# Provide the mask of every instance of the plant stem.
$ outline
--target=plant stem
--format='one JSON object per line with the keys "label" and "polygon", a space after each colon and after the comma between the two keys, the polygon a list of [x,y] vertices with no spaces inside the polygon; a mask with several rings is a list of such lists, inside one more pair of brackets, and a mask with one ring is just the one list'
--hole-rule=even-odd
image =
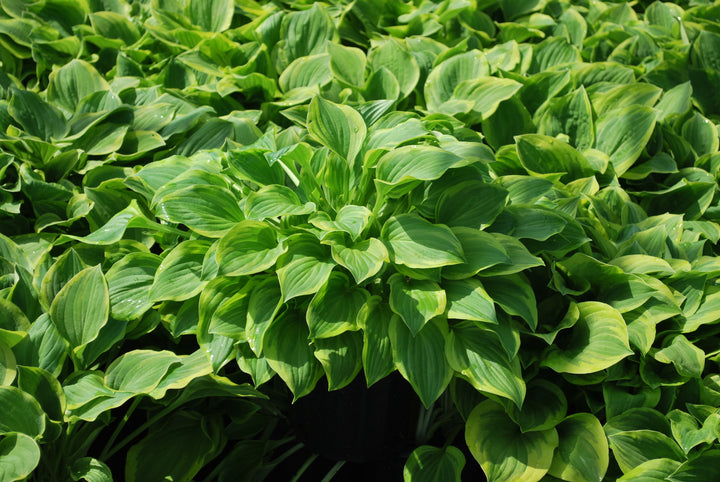
{"label": "plant stem", "polygon": [[106,452],[105,457],[110,458],[121,449],[146,430],[150,426],[151,426],[171,412],[176,408],[171,405],[156,414],[135,430],[130,434],[121,440],[118,444]]}
{"label": "plant stem", "polygon": [[105,445],[100,455],[100,460],[106,460],[107,455],[120,433],[135,410],[140,403],[141,397],[135,397],[132,403],[121,420],[120,420],[112,434]]}

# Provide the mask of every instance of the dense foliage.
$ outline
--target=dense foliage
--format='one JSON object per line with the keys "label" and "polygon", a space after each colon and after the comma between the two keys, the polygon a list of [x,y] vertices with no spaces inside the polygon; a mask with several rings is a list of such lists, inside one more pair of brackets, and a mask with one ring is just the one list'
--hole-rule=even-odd
{"label": "dense foliage", "polygon": [[[478,464],[490,481],[720,480],[720,303],[718,123],[720,112],[720,5],[697,1],[675,3],[519,0],[264,2],[240,0],[0,0],[0,480],[8,480],[261,480],[301,446],[283,423],[289,404],[320,389],[319,380],[338,391],[360,376],[369,387],[398,371],[421,400],[415,451],[405,459],[405,480],[459,480],[462,470]],[[297,466],[299,476],[315,459]]]}

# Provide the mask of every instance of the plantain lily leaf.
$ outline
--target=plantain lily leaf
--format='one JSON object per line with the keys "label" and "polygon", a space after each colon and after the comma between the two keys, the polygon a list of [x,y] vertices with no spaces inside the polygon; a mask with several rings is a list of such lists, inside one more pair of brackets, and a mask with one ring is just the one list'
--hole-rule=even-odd
{"label": "plantain lily leaf", "polygon": [[330,257],[326,247],[322,245],[313,237],[308,235],[299,234],[287,239],[288,251],[277,260],[277,274],[283,295],[283,300],[287,301],[298,296],[314,294],[326,283],[335,265]]}
{"label": "plantain lily leaf", "polygon": [[360,49],[353,47],[347,47],[339,44],[329,43],[327,49],[330,56],[330,67],[333,74],[337,79],[353,86],[359,87],[364,84],[364,80],[366,61],[365,53]]}
{"label": "plantain lily leaf", "polygon": [[493,323],[498,322],[493,300],[485,290],[482,283],[475,278],[466,279],[453,281],[449,280],[443,282],[443,287],[446,293],[447,299],[447,315],[449,319],[472,320]]}
{"label": "plantain lily leaf", "polygon": [[569,481],[602,481],[608,468],[609,460],[609,451],[607,439],[601,424],[595,416],[589,413],[576,413],[565,418],[556,428],[559,438],[559,444],[549,471],[550,475]]}
{"label": "plantain lily leaf", "polygon": [[535,378],[528,383],[525,399],[521,407],[513,406],[508,406],[508,415],[519,427],[523,433],[533,431],[543,431],[555,427],[564,420],[567,413],[568,403],[564,394],[558,386],[546,380]]}
{"label": "plantain lily leaf", "polygon": [[15,432],[23,434],[36,439],[40,437],[45,430],[45,415],[40,405],[35,398],[18,388],[10,386],[0,386],[0,405],[2,412],[6,415],[0,423],[0,434],[11,434]]}
{"label": "plantain lily leaf", "polygon": [[566,182],[586,177],[593,175],[593,169],[589,162],[577,151],[569,145],[554,138],[537,134],[526,134],[516,138],[518,156],[524,167],[531,173],[546,174],[559,173],[563,174],[562,180]]}
{"label": "plantain lily leaf", "polygon": [[15,379],[17,371],[16,358],[9,346],[1,340],[0,342],[0,386],[10,386]]}
{"label": "plantain lily leaf", "polygon": [[417,335],[429,320],[444,313],[446,308],[446,293],[439,285],[432,281],[407,279],[401,273],[396,273],[389,278],[390,292],[389,302],[392,310],[400,316],[410,330],[413,336]]}
{"label": "plantain lily leaf", "polygon": [[54,102],[68,112],[74,112],[81,100],[94,93],[99,91],[101,92],[110,90],[109,84],[92,65],[81,59],[75,59],[51,73],[48,87],[47,98],[49,102]]}
{"label": "plantain lily leaf", "polygon": [[548,349],[544,358],[543,365],[561,373],[584,374],[596,372],[607,368],[633,353],[629,347],[627,328],[624,320],[618,311],[604,303],[590,301],[576,304],[580,314],[579,320],[569,330],[566,343],[560,341]]}
{"label": "plantain lily leaf", "polygon": [[486,400],[475,407],[466,421],[465,438],[471,453],[481,466],[489,482],[509,480],[520,480],[534,482],[541,480],[550,468],[554,451],[559,443],[558,432],[553,428],[541,431],[534,431],[523,434],[507,415],[501,405],[491,400]]}
{"label": "plantain lily leaf", "polygon": [[220,237],[227,233],[233,226],[244,219],[243,212],[234,196],[230,191],[217,186],[201,185],[196,185],[174,191],[157,200],[156,209],[158,216],[171,222],[183,224],[199,234],[208,237]]}
{"label": "plantain lily leaf", "polygon": [[71,477],[75,481],[85,480],[95,482],[112,482],[112,473],[109,467],[104,463],[96,459],[89,457],[84,457],[74,461],[70,468]]}
{"label": "plantain lily leaf", "polygon": [[246,339],[252,351],[258,356],[262,353],[263,347],[263,342],[265,333],[278,312],[282,301],[282,296],[281,289],[276,276],[270,276],[257,284],[250,295],[250,299],[248,303],[246,324],[245,329]]}
{"label": "plantain lily leaf", "polygon": [[199,0],[188,0],[186,4],[185,11],[190,21],[194,24],[209,32],[220,32],[230,28],[235,7],[233,0],[211,0],[207,1]]}
{"label": "plantain lily leaf", "polygon": [[656,113],[651,108],[637,105],[632,105],[610,111],[597,120],[597,141],[596,145],[597,149],[607,154],[615,172],[620,176],[633,166],[650,139],[656,122]]}
{"label": "plantain lily leaf", "polygon": [[34,470],[40,462],[41,454],[40,448],[35,440],[31,437],[23,433],[11,433],[4,436],[0,440],[0,472],[5,480],[22,480],[27,478]]}
{"label": "plantain lily leaf", "polygon": [[125,479],[129,482],[169,479],[173,480],[192,479],[204,464],[206,459],[215,454],[221,443],[223,426],[221,418],[213,415],[201,415],[195,412],[178,411],[169,416],[164,422],[153,427],[146,437],[131,447],[128,452],[125,470]]}
{"label": "plantain lily leaf", "polygon": [[403,475],[405,482],[431,482],[433,481],[460,482],[462,471],[465,465],[465,458],[461,451],[453,446],[448,446],[444,448],[438,448],[426,445],[424,445],[415,449],[410,455],[404,467]]}
{"label": "plantain lily leaf", "polygon": [[393,37],[389,37],[378,47],[371,50],[368,58],[368,62],[372,70],[376,72],[383,68],[387,69],[397,80],[400,91],[400,99],[407,97],[414,89],[419,79],[420,73],[419,67],[414,57],[400,41]]}
{"label": "plantain lily leaf", "polygon": [[287,187],[279,185],[268,185],[255,192],[251,193],[246,199],[245,210],[245,214],[248,219],[255,220],[263,220],[269,218],[273,218],[285,215],[300,215],[312,213],[315,209],[314,203],[310,202],[302,204],[298,198],[297,194]]}
{"label": "plantain lily leaf", "polygon": [[219,275],[237,276],[248,275],[261,272],[273,267],[281,254],[285,252],[286,248],[278,239],[276,230],[263,222],[246,220],[238,223],[220,239],[216,255]]}
{"label": "plantain lily leaf", "polygon": [[62,288],[53,301],[50,310],[50,318],[60,334],[75,348],[85,345],[97,338],[104,325],[108,322],[110,302],[107,282],[99,266],[84,269],[77,274]]}
{"label": "plantain lily leaf", "polygon": [[203,262],[205,254],[210,247],[210,242],[202,240],[190,240],[178,244],[163,260],[156,271],[153,284],[148,295],[152,301],[168,300],[181,301],[191,298],[200,292],[204,284],[201,278]]}
{"label": "plantain lily leaf", "polygon": [[[326,284],[317,292],[308,305],[306,316],[311,338],[316,342],[320,338],[335,337],[347,331],[355,331],[357,327],[357,321],[363,307],[368,300],[370,295],[367,291],[361,288],[352,286],[347,276],[341,273],[332,273]],[[343,300],[343,303],[336,303],[331,300]]]}
{"label": "plantain lily leaf", "polygon": [[347,331],[337,336],[313,340],[315,347],[314,355],[321,363],[328,379],[328,391],[341,389],[351,383],[361,369],[362,363],[362,348],[363,338],[360,333]]}
{"label": "plantain lily leaf", "polygon": [[657,459],[669,459],[681,462],[685,460],[685,454],[673,439],[662,433],[652,430],[633,430],[614,433],[608,435],[609,445],[621,470],[626,474],[638,466],[650,460]]}
{"label": "plantain lily leaf", "polygon": [[471,383],[477,390],[497,395],[510,400],[518,407],[522,406],[526,391],[518,358],[510,359],[505,351],[500,340],[495,333],[467,320],[452,325],[449,336],[446,342],[446,354],[451,367]]}
{"label": "plantain lily leaf", "polygon": [[429,322],[414,336],[400,318],[393,318],[389,327],[389,335],[392,347],[393,358],[398,370],[405,379],[409,381],[425,407],[429,408],[440,396],[444,392],[452,377],[452,370],[448,364],[445,354],[444,339],[447,326],[441,323]]}
{"label": "plantain lily leaf", "polygon": [[386,304],[380,303],[380,299],[376,297],[369,300],[358,315],[363,333],[362,364],[368,387],[393,372],[395,369],[389,335],[389,327],[392,321],[393,317],[398,318]]}
{"label": "plantain lily leaf", "polygon": [[106,275],[112,317],[118,320],[130,320],[138,318],[153,306],[153,302],[149,297],[149,289],[153,284],[156,272],[161,264],[162,260],[159,256],[148,253],[131,253],[112,266],[108,271]]}
{"label": "plantain lily leaf", "polygon": [[676,472],[681,465],[681,463],[675,460],[664,458],[655,459],[649,460],[639,465],[623,475],[617,480],[624,482],[635,480],[640,480],[648,482],[663,482],[667,480],[669,476]]}
{"label": "plantain lily leaf", "polygon": [[432,112],[442,112],[441,105],[451,98],[456,87],[463,81],[476,79],[480,77],[489,75],[490,65],[484,54],[476,50],[468,52],[451,57],[437,65],[429,74],[425,83],[424,90],[428,110]]}
{"label": "plantain lily leaf", "polygon": [[405,214],[392,217],[383,226],[381,236],[388,249],[391,261],[413,268],[424,269],[459,264],[465,261],[460,242],[447,226],[433,224],[414,214]]}
{"label": "plantain lily leaf", "polygon": [[335,104],[318,96],[311,101],[308,113],[308,131],[313,137],[347,161],[350,166],[354,165],[354,161],[362,146],[367,130],[362,116],[355,110],[347,106]]}
{"label": "plantain lily leaf", "polygon": [[380,240],[373,238],[353,243],[336,237],[328,237],[322,242],[330,244],[333,258],[338,264],[346,268],[351,273],[358,284],[376,275],[388,260],[388,252],[386,247]]}
{"label": "plantain lily leaf", "polygon": [[264,334],[263,343],[263,353],[270,366],[283,380],[292,392],[295,400],[311,392],[323,374],[322,366],[314,356],[314,351],[307,341],[309,333],[306,323],[292,312],[288,312],[273,322]]}

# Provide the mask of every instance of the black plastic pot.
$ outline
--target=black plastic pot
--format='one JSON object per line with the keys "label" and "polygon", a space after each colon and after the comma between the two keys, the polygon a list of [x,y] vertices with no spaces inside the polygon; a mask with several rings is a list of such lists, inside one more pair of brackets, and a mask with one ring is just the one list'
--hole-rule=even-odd
{"label": "black plastic pot", "polygon": [[312,393],[298,400],[290,409],[290,422],[296,431],[298,438],[314,451],[327,458],[358,463],[387,462],[406,457],[415,448],[414,439],[416,425],[421,404],[409,384],[395,372],[367,389],[364,377],[361,373],[351,384],[340,390],[328,392],[324,377]]}

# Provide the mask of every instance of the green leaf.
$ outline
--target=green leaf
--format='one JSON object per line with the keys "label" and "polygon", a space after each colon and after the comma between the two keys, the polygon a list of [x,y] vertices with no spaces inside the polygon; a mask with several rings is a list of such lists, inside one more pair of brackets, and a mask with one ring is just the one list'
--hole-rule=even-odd
{"label": "green leaf", "polygon": [[372,238],[354,243],[348,242],[344,239],[331,238],[327,237],[322,243],[329,243],[331,247],[332,258],[340,265],[348,269],[358,284],[376,275],[382,268],[385,262],[389,261],[389,255],[386,247],[379,239]]}
{"label": "green leaf", "polygon": [[360,235],[366,228],[372,216],[372,212],[366,206],[344,205],[338,212],[334,221],[330,221],[330,216],[323,212],[319,212],[310,218],[309,222],[324,231],[331,232],[336,232],[338,231],[348,233],[353,241],[357,241]]}
{"label": "green leaf", "polygon": [[616,480],[626,482],[632,481],[641,482],[666,482],[669,476],[676,472],[681,465],[681,463],[675,460],[664,458],[659,458],[646,461],[626,473],[621,477]]}
{"label": "green leaf", "polygon": [[191,22],[206,31],[211,32],[220,32],[229,28],[231,24],[233,15],[235,8],[234,0],[188,0],[185,8],[185,12]]}
{"label": "green leaf", "polygon": [[523,434],[507,415],[501,405],[491,400],[486,400],[475,407],[466,421],[465,438],[471,453],[481,466],[489,482],[496,482],[512,480],[532,482],[536,482],[543,478],[550,468],[553,456],[553,452],[559,443],[557,431],[553,428],[547,430],[530,432]]}
{"label": "green leaf", "polygon": [[257,284],[251,293],[247,311],[247,316],[245,328],[246,339],[253,352],[258,356],[262,353],[264,337],[266,331],[275,317],[282,304],[282,292],[276,276],[271,275]]}
{"label": "green leaf", "polygon": [[400,316],[410,330],[413,336],[417,335],[429,320],[444,313],[446,306],[446,297],[445,292],[437,283],[427,280],[406,279],[401,273],[395,273],[387,281],[390,287],[390,294],[389,301],[391,309]]}
{"label": "green leaf", "polygon": [[50,104],[43,101],[41,97],[35,92],[22,90],[15,90],[8,105],[8,114],[14,118],[20,125],[26,133],[39,138],[45,141],[62,138],[68,132],[68,126],[61,112]]}
{"label": "green leaf", "polygon": [[389,336],[391,341],[393,357],[398,370],[401,374],[412,386],[425,407],[429,408],[440,396],[444,392],[452,377],[452,371],[445,357],[444,341],[447,328],[440,323],[429,322],[415,336],[399,318],[393,318],[389,327]]}
{"label": "green leaf", "polygon": [[650,139],[655,126],[656,118],[656,112],[647,106],[631,105],[610,111],[599,118],[597,122],[597,149],[609,155],[611,164],[618,176],[622,176],[637,160]]}
{"label": "green leaf", "polygon": [[244,216],[236,198],[230,191],[217,186],[203,185],[195,185],[171,192],[156,201],[156,212],[158,216],[171,222],[185,225],[202,236],[217,238],[225,234],[240,221],[244,220]]}
{"label": "green leaf", "polygon": [[620,313],[609,305],[599,302],[589,301],[576,304],[581,316],[573,327],[562,331],[560,337],[553,346],[549,347],[544,357],[542,364],[560,373],[583,374],[596,372],[612,366],[633,353],[630,349],[626,324]]}
{"label": "green leaf", "polygon": [[561,97],[551,100],[539,109],[535,116],[539,134],[550,136],[567,135],[569,139],[569,143],[581,151],[588,149],[594,144],[595,136],[592,107],[585,88],[582,86],[573,92]]}
{"label": "green leaf", "polygon": [[62,288],[53,301],[50,310],[50,316],[53,323],[61,335],[75,348],[85,345],[97,338],[102,328],[108,321],[110,304],[108,286],[105,278],[99,265],[84,269],[77,274]]}
{"label": "green leaf", "polygon": [[374,297],[365,304],[358,316],[363,332],[363,343],[362,356],[363,368],[368,388],[395,370],[389,335],[389,328],[393,318],[398,318],[385,303],[380,303],[379,297]]}
{"label": "green leaf", "polygon": [[15,379],[17,369],[15,356],[9,346],[0,339],[0,386],[10,386]]}
{"label": "green leaf", "polygon": [[703,421],[702,426],[699,426],[697,419],[688,413],[676,409],[669,412],[666,417],[670,420],[672,435],[687,455],[691,449],[703,443],[712,444],[718,437],[717,428],[720,422],[720,414],[716,413],[712,413]]}
{"label": "green leaf", "polygon": [[24,480],[32,473],[39,463],[41,455],[40,447],[34,439],[23,433],[11,433],[4,436],[0,439],[0,479],[7,481]]}
{"label": "green leaf", "polygon": [[294,12],[284,16],[282,20],[280,36],[284,44],[281,44],[286,51],[282,53],[287,57],[288,62],[298,58],[314,54],[324,53],[326,45],[335,33],[334,24],[327,11],[319,5],[314,5],[310,9]]}
{"label": "green leaf", "polygon": [[54,264],[48,269],[43,278],[39,293],[41,302],[49,308],[56,295],[69,280],[81,271],[87,266],[73,248],[70,248],[57,258]]}
{"label": "green leaf", "polygon": [[609,451],[607,439],[601,424],[595,416],[589,413],[576,413],[565,418],[556,428],[559,438],[559,444],[548,473],[560,479],[570,481],[602,481],[608,468],[609,460]]}
{"label": "green leaf", "polygon": [[402,214],[391,218],[383,225],[381,236],[388,249],[391,261],[395,263],[403,264],[411,268],[434,268],[463,263],[465,260],[460,243],[448,226],[433,224],[415,214]]}
{"label": "green leaf", "polygon": [[452,227],[461,226],[479,229],[483,229],[492,223],[505,207],[508,200],[508,192],[502,187],[496,184],[490,184],[483,182],[471,180],[462,182],[447,189],[442,193],[437,203],[435,215],[437,221]]}
{"label": "green leaf", "polygon": [[308,342],[309,331],[305,322],[293,310],[274,320],[265,333],[263,344],[263,352],[271,368],[281,377],[293,394],[294,401],[301,397],[310,393],[323,374],[322,366],[314,356],[314,351]]}
{"label": "green leaf", "polygon": [[716,450],[707,450],[696,457],[683,463],[678,469],[667,478],[670,482],[691,482],[698,481],[713,480],[720,476],[720,472],[718,469],[718,462],[720,462],[720,451]]}
{"label": "green leaf", "polygon": [[[443,267],[442,272],[443,277],[447,279],[461,279],[468,278],[495,266],[507,263],[511,263],[520,267],[521,263],[510,258],[508,251],[496,235],[470,228],[462,227],[454,227],[451,231],[460,242],[466,261],[465,263]],[[514,242],[520,243],[512,238]]]}
{"label": "green leaf", "polygon": [[470,320],[492,323],[498,322],[494,305],[493,300],[485,290],[482,283],[478,279],[471,278],[460,280],[445,280],[442,285],[446,293],[447,299],[447,315],[449,319]]}
{"label": "green leaf", "polygon": [[180,364],[180,358],[171,351],[133,350],[122,355],[113,361],[107,369],[105,376],[105,385],[109,388],[116,391],[129,392],[136,394],[152,392],[159,384],[167,373],[175,366]]}
{"label": "green leaf", "polygon": [[182,242],[173,248],[162,261],[157,271],[148,296],[152,301],[168,300],[181,301],[191,298],[201,291],[204,283],[201,279],[202,269],[205,254],[210,247],[210,242],[203,240],[190,240]]}
{"label": "green leaf", "polygon": [[477,50],[471,51],[451,57],[433,68],[428,76],[424,86],[424,92],[428,110],[432,112],[442,112],[441,105],[452,97],[456,87],[463,81],[476,79],[480,77],[489,75],[489,63],[484,54]]}
{"label": "green leaf", "polygon": [[353,86],[359,87],[364,84],[364,79],[366,60],[365,53],[360,49],[353,47],[347,47],[340,44],[333,43],[329,43],[327,47],[327,51],[330,56],[330,67],[333,74],[337,79]]}
{"label": "green leaf", "polygon": [[70,475],[74,481],[103,482],[113,482],[112,473],[109,467],[101,461],[90,457],[85,457],[75,460],[70,467]]}
{"label": "green leaf", "polygon": [[496,111],[501,102],[514,96],[523,85],[518,82],[510,79],[494,77],[478,77],[480,78],[463,81],[456,87],[450,100],[437,107],[442,112],[451,115],[466,113],[472,113],[471,122],[478,122],[488,118]]}
{"label": "green leaf", "polygon": [[246,220],[238,223],[222,237],[219,243],[216,255],[219,275],[240,276],[254,274],[272,268],[281,254],[285,252],[286,248],[278,239],[277,231],[264,222]]}
{"label": "green leaf", "polygon": [[420,70],[417,62],[414,57],[400,41],[392,37],[389,37],[376,48],[371,49],[368,57],[368,61],[373,71],[377,72],[382,68],[386,68],[397,80],[400,90],[400,100],[408,96],[414,89],[420,77]]}
{"label": "green leaf", "polygon": [[69,112],[75,112],[77,107],[81,100],[96,92],[110,91],[110,85],[92,65],[81,59],[74,59],[51,73],[47,91],[47,100],[59,106]]}
{"label": "green leaf", "polygon": [[344,159],[352,166],[365,138],[367,130],[362,116],[353,108],[328,101],[317,95],[310,103],[308,114],[308,131],[316,140],[336,153]]}
{"label": "green leaf", "polygon": [[482,392],[486,392],[509,399],[518,407],[522,406],[526,390],[521,371],[519,360],[509,358],[500,340],[494,332],[470,321],[463,321],[452,325],[446,344],[446,353],[450,366],[471,383],[473,387]]}
{"label": "green leaf", "polygon": [[326,283],[335,264],[331,259],[326,247],[320,244],[317,239],[310,235],[298,234],[287,239],[288,251],[277,260],[277,274],[283,294],[283,300],[287,301],[298,296],[314,294]]}
{"label": "green leaf", "polygon": [[681,129],[682,137],[689,142],[695,152],[699,156],[717,152],[719,146],[718,131],[714,123],[702,115],[696,112],[693,116],[684,122]]}
{"label": "green leaf", "polygon": [[159,424],[155,425],[144,438],[129,449],[125,469],[125,480],[129,482],[148,482],[154,480],[192,480],[207,462],[215,456],[222,445],[222,433],[224,428],[221,417],[211,414],[204,416],[195,412],[177,411]]}
{"label": "green leaf", "polygon": [[45,430],[45,415],[36,399],[25,392],[15,387],[9,386],[0,386],[0,410],[4,415],[0,421],[0,434],[9,434],[14,432],[18,432],[37,439],[42,435]]}
{"label": "green leaf", "polygon": [[[345,273],[332,273],[326,284],[318,291],[309,303],[306,315],[307,322],[310,332],[310,336],[317,345],[317,339],[334,337],[348,331],[358,330],[357,323],[358,317],[370,296],[366,290],[352,285]],[[337,302],[342,299],[342,303]]]}
{"label": "green leaf", "polygon": [[245,209],[245,214],[248,219],[257,220],[261,221],[267,218],[273,218],[285,215],[298,215],[309,214],[315,211],[315,204],[311,202],[302,204],[298,198],[297,194],[289,188],[281,185],[268,185],[255,192],[250,193],[246,198]]}
{"label": "green leaf", "polygon": [[509,314],[519,316],[525,320],[525,321],[532,330],[536,329],[538,323],[537,302],[531,285],[524,276],[517,274],[518,275],[494,276],[486,279],[483,283],[484,288],[497,305]]}
{"label": "green leaf", "polygon": [[560,422],[564,420],[567,413],[568,404],[565,394],[558,386],[546,380],[536,378],[528,382],[524,402],[520,408],[513,405],[507,407],[508,415],[519,427],[521,432],[542,431],[556,427]]}
{"label": "green leaf", "polygon": [[137,27],[128,17],[112,11],[99,11],[90,14],[88,17],[95,32],[101,36],[110,39],[119,39],[129,46],[135,43],[140,37],[140,33]]}
{"label": "green leaf", "polygon": [[679,375],[683,377],[694,378],[701,378],[705,364],[705,353],[699,348],[694,345],[683,335],[678,335],[673,337],[668,344],[666,339],[665,347],[655,352],[653,356],[657,361],[667,364],[672,364]]}
{"label": "green leaf", "polygon": [[397,186],[418,180],[432,180],[440,178],[448,169],[459,166],[465,163],[459,156],[437,147],[424,145],[410,145],[397,148],[382,157],[376,166],[376,184],[381,185]]}
{"label": "green leaf", "polygon": [[584,156],[568,144],[554,138],[537,134],[527,134],[516,137],[516,145],[519,158],[524,167],[531,173],[548,174],[563,174],[562,181],[567,182],[593,175],[593,169]]}
{"label": "green leaf", "polygon": [[35,398],[49,418],[55,421],[63,421],[65,412],[66,402],[65,395],[59,382],[51,373],[46,370],[36,367],[18,366],[18,388]]}
{"label": "green leaf", "polygon": [[361,369],[362,363],[362,350],[363,338],[360,333],[347,331],[339,335],[329,338],[315,339],[313,342],[315,346],[314,356],[320,361],[327,376],[329,391],[341,389],[351,383]]}
{"label": "green leaf", "polygon": [[685,455],[678,445],[668,436],[653,430],[635,430],[615,433],[608,435],[609,445],[621,470],[626,474],[638,466],[650,460],[665,458],[681,462],[685,460]]}
{"label": "green leaf", "polygon": [[162,260],[159,256],[149,253],[131,253],[114,264],[106,274],[112,318],[119,320],[131,320],[141,317],[146,311],[152,307],[153,303],[149,296],[149,290],[154,281],[155,274],[161,264]]}
{"label": "green leaf", "polygon": [[659,112],[658,120],[661,121],[665,119],[668,115],[675,114],[683,114],[691,108],[692,87],[690,81],[678,85],[665,92],[659,102],[655,105],[655,109]]}
{"label": "green leaf", "polygon": [[322,54],[304,57],[301,57],[293,61],[281,74],[278,80],[280,88],[290,96],[293,89],[311,88],[315,89],[326,84],[331,80],[332,76],[330,65],[330,56],[326,54]]}
{"label": "green leaf", "polygon": [[465,458],[461,451],[455,447],[451,445],[444,448],[438,448],[426,445],[424,445],[415,449],[410,455],[403,469],[404,482],[460,482],[462,471],[465,465]]}

